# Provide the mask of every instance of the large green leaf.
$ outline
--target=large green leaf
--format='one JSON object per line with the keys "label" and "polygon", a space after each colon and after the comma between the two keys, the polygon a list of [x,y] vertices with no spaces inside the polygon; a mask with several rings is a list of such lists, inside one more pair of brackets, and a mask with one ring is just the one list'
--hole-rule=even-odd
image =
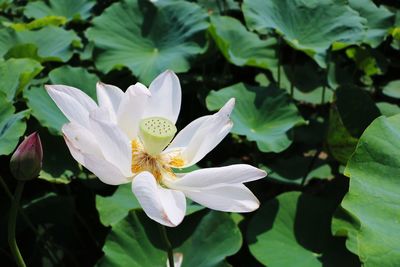
{"label": "large green leaf", "polygon": [[26,125],[25,118],[29,115],[29,111],[22,111],[14,114],[15,110],[14,106],[2,95],[0,95],[0,155],[6,155],[10,154],[14,150],[17,145],[20,138],[24,133],[26,129]]}
{"label": "large green leaf", "polygon": [[95,60],[96,65],[102,72],[107,72],[114,68],[126,66],[145,83],[149,83],[157,75],[166,69],[171,69],[177,72],[184,72],[190,69],[189,60],[196,55],[203,52],[204,48],[196,41],[202,31],[208,27],[206,20],[207,13],[195,4],[183,1],[160,1],[158,8],[148,2],[132,0],[127,0],[112,5],[100,16],[93,20],[93,26],[86,33],[89,40],[93,41],[98,49]]}
{"label": "large green leaf", "polygon": [[346,251],[343,243],[340,239],[332,237],[330,233],[330,226],[331,216],[336,206],[334,201],[296,192],[289,192],[281,195],[276,198],[265,203],[260,208],[250,222],[248,229],[248,242],[251,253],[262,263],[270,267],[276,267],[294,266],[298,267],[331,266],[347,266],[345,267],[357,266],[357,258]]}
{"label": "large green leaf", "polygon": [[245,0],[242,7],[246,22],[249,28],[256,30],[261,33],[266,33],[269,29],[273,29],[280,33],[289,44],[296,49],[303,51],[315,59],[321,67],[326,67],[326,52],[333,43],[338,42],[348,44],[353,44],[361,41],[364,33],[363,25],[366,21],[355,11],[346,5],[344,1],[326,0],[272,0],[268,1],[262,0]]}
{"label": "large green leaf", "polygon": [[[52,134],[61,134],[60,130],[63,124],[68,122],[68,121],[49,96],[42,85],[39,87],[35,87],[24,91],[24,97],[28,100],[27,104],[32,111],[33,116],[45,127],[47,127]],[[96,92],[95,87],[98,80],[97,76],[80,67],[64,66],[53,70],[49,73],[49,77],[52,84],[62,84],[76,87],[82,90],[94,99],[96,99]]]}
{"label": "large green leaf", "polygon": [[53,26],[49,26],[36,31],[17,31],[7,28],[0,30],[0,55],[3,56],[7,55],[9,57],[30,57],[42,61],[59,61],[66,62],[71,58],[73,53],[71,47],[72,42],[80,39],[73,31],[69,31]]}
{"label": "large green leaf", "polygon": [[[226,213],[212,211],[203,217],[193,233],[190,236],[182,245],[175,249],[175,251],[183,254],[183,262],[182,267],[202,266],[203,267],[219,267],[226,266],[225,261],[225,257],[235,254],[240,248],[242,244],[242,238],[240,230],[230,215]],[[175,231],[179,233],[179,227]]]}
{"label": "large green leaf", "polygon": [[357,11],[363,17],[367,20],[367,27],[365,37],[363,41],[364,42],[369,44],[373,47],[377,47],[384,39],[389,33],[389,29],[393,26],[395,17],[393,13],[383,6],[377,7],[373,1],[369,0],[349,0],[349,4],[351,8]]}
{"label": "large green leaf", "polygon": [[334,221],[334,231],[339,235],[348,234],[348,239],[346,244],[349,250],[358,255],[364,266],[368,267],[375,266],[397,266],[400,261],[399,237],[398,232],[400,225],[399,219],[400,209],[400,163],[399,159],[400,143],[400,114],[388,118],[380,116],[366,129],[360,139],[355,152],[346,166],[345,175],[350,177],[349,191],[343,200],[341,205],[345,210],[350,218],[350,223],[346,223]]}
{"label": "large green leaf", "polygon": [[8,101],[12,101],[17,93],[23,90],[26,85],[41,71],[43,67],[36,61],[29,59],[10,59],[6,61],[0,61],[0,78],[1,76],[0,85],[0,93],[4,93],[6,96]]}
{"label": "large green leaf", "polygon": [[48,16],[61,16],[65,17],[70,20],[81,19],[85,19],[89,17],[91,8],[92,8],[96,2],[88,0],[49,0],[49,2],[40,1],[30,2],[26,5],[24,13],[27,17],[39,19],[40,18]]}
{"label": "large green leaf", "polygon": [[112,196],[104,197],[100,196],[96,196],[96,207],[99,213],[100,220],[103,225],[107,226],[111,225],[112,226],[119,222],[132,210],[136,209],[140,209],[141,207],[135,196],[134,197],[131,187],[131,183],[119,186]]}
{"label": "large green leaf", "polygon": [[232,119],[234,123],[232,132],[238,134],[245,135],[249,141],[256,141],[259,149],[264,152],[280,152],[286,149],[292,142],[288,135],[288,131],[297,125],[304,123],[304,121],[298,113],[297,109],[288,96],[284,91],[271,86],[265,88],[249,86],[242,83],[239,83],[217,91],[211,91],[206,99],[207,107],[210,110],[216,110],[220,108],[232,97],[236,98],[236,106],[232,114]]}
{"label": "large green leaf", "polygon": [[392,116],[400,113],[400,108],[398,105],[392,104],[385,102],[378,102],[376,104],[380,111],[382,115],[388,116]]}
{"label": "large green leaf", "polygon": [[232,63],[238,66],[252,66],[276,71],[278,61],[277,57],[276,46],[277,42],[275,38],[269,38],[266,40],[261,40],[255,33],[249,32],[241,22],[234,18],[226,16],[211,16],[211,23],[210,32],[223,55]]}
{"label": "large green leaf", "polygon": [[393,80],[395,81],[391,81],[383,87],[383,94],[384,94],[391,97],[399,99],[400,97],[400,80]]}
{"label": "large green leaf", "polygon": [[[166,266],[166,252],[163,251],[164,245],[159,238],[159,233],[156,223],[148,218],[141,212],[137,212],[131,211],[125,219],[117,223],[112,229],[106,240],[103,250],[105,254],[103,258],[99,263],[100,267],[124,266],[139,267],[162,267]],[[177,230],[188,228],[193,231],[183,243],[179,247],[174,248],[174,252],[183,253],[183,262],[182,267],[197,266],[208,267],[217,266],[221,266],[224,262],[225,257],[233,254],[239,250],[242,241],[240,231],[235,223],[229,215],[223,213],[211,212],[200,221],[195,229],[193,229],[194,221],[190,221],[190,225],[185,225],[185,221]]]}
{"label": "large green leaf", "polygon": [[[133,193],[131,188],[131,184],[129,183],[124,185],[120,185],[113,195],[108,197],[96,196],[96,207],[99,213],[100,219],[103,225],[108,226],[113,226],[127,216],[130,210],[141,209],[140,205]],[[205,208],[201,206],[188,201],[187,206],[187,210],[186,214],[188,215],[199,210]]]}

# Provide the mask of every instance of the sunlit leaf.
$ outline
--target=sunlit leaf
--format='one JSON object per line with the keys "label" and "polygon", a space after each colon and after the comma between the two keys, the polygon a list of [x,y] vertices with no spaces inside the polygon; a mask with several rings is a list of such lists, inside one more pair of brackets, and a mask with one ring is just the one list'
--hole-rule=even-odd
{"label": "sunlit leaf", "polygon": [[346,243],[349,250],[358,255],[364,266],[368,267],[375,266],[396,266],[400,260],[400,251],[398,247],[398,237],[397,232],[399,228],[400,200],[400,164],[398,154],[400,150],[400,114],[388,118],[379,116],[366,130],[360,139],[355,152],[346,166],[345,175],[350,177],[349,191],[343,200],[341,205],[352,220],[347,225],[342,222],[334,227],[336,234],[341,235],[348,234],[348,239]]}
{"label": "sunlit leaf", "polygon": [[346,55],[354,61],[358,69],[364,72],[368,76],[383,74],[386,70],[386,64],[385,64],[379,60],[379,55],[375,52],[373,50],[362,47],[353,47],[346,49]]}
{"label": "sunlit leaf", "polygon": [[69,20],[80,19],[85,19],[89,17],[91,8],[94,6],[95,2],[90,0],[49,0],[48,3],[41,1],[30,2],[26,5],[24,13],[27,17],[36,18],[36,19],[48,16],[63,16]]}
{"label": "sunlit leaf", "polygon": [[[74,40],[79,40],[79,38],[73,31],[69,31],[53,26],[49,26],[36,31],[17,31],[7,28],[0,30],[0,55],[4,56],[8,53],[8,58],[9,57],[23,57],[18,55],[24,54],[27,46],[32,50],[32,45],[36,50],[28,54],[31,58],[39,59],[44,62],[47,61],[60,61],[64,62],[69,60],[72,56],[73,53],[71,47]],[[7,52],[11,49],[12,53]]]}
{"label": "sunlit leaf", "polygon": [[30,30],[38,29],[41,28],[52,25],[53,26],[59,26],[64,25],[67,21],[68,20],[64,17],[58,16],[47,16],[42,18],[36,19],[27,23],[12,23],[7,26],[17,31]]}
{"label": "sunlit leaf", "polygon": [[233,125],[232,133],[243,135],[250,141],[256,141],[259,149],[264,152],[280,152],[286,149],[292,142],[288,135],[288,131],[297,125],[304,123],[304,121],[298,113],[296,106],[290,100],[287,94],[282,90],[277,89],[271,86],[265,88],[261,87],[253,87],[241,83],[216,91],[211,91],[206,100],[208,110],[216,110],[220,108],[232,97],[236,98],[236,106],[232,114]]}
{"label": "sunlit leaf", "polygon": [[269,38],[266,40],[261,40],[255,33],[249,32],[241,22],[234,18],[226,16],[211,16],[211,23],[210,32],[223,55],[232,63],[238,66],[252,66],[276,71],[278,61],[276,49],[277,43],[276,38]]}
{"label": "sunlit leaf", "polygon": [[398,105],[392,104],[385,102],[378,102],[376,104],[380,111],[382,115],[388,116],[392,116],[400,113],[400,108]]}
{"label": "sunlit leaf", "polygon": [[17,93],[23,90],[26,85],[41,71],[43,67],[36,61],[29,59],[10,59],[6,61],[0,61],[0,78],[1,76],[0,85],[0,92],[5,94],[8,101],[12,101]]}
{"label": "sunlit leaf", "polygon": [[269,1],[259,0],[245,0],[242,8],[248,27],[261,33],[265,33],[272,29],[276,30],[293,47],[304,52],[313,58],[321,67],[326,67],[326,53],[329,48],[334,42],[338,42],[348,44],[353,44],[361,41],[364,33],[363,26],[366,22],[358,13],[346,5],[344,1],[324,0],[273,0]]}
{"label": "sunlit leaf", "polygon": [[25,132],[26,128],[26,124],[25,119],[29,114],[29,110],[22,111],[14,114],[15,110],[14,106],[2,95],[0,95],[0,155],[7,155],[11,153],[16,147],[20,138]]}
{"label": "sunlit leaf", "polygon": [[388,29],[393,26],[394,22],[394,14],[382,5],[378,7],[373,1],[367,0],[349,0],[349,6],[353,9],[357,11],[367,21],[366,28],[367,26],[365,37],[363,42],[367,43],[374,47],[378,46],[385,38],[389,34]]}
{"label": "sunlit leaf", "polygon": [[399,99],[400,97],[400,80],[393,80],[395,81],[391,81],[383,87],[383,94],[384,94],[391,97]]}
{"label": "sunlit leaf", "polygon": [[149,3],[132,0],[127,0],[112,5],[99,16],[93,20],[93,26],[86,33],[89,40],[93,41],[98,49],[95,59],[96,66],[103,72],[108,72],[114,68],[126,66],[143,82],[147,84],[160,73],[167,69],[171,69],[176,72],[184,72],[190,69],[190,59],[204,51],[203,45],[197,42],[198,35],[209,26],[206,21],[207,13],[194,3],[182,1],[160,1],[160,6],[156,7]]}

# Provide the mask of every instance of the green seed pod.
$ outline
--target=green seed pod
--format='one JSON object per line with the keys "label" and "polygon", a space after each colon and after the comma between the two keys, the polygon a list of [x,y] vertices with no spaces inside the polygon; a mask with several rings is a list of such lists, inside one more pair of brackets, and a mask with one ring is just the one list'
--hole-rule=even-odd
{"label": "green seed pod", "polygon": [[160,153],[170,142],[174,136],[177,130],[174,124],[167,119],[159,117],[151,117],[141,120],[139,128],[140,128],[139,135],[144,145],[146,152],[152,155],[156,155]]}

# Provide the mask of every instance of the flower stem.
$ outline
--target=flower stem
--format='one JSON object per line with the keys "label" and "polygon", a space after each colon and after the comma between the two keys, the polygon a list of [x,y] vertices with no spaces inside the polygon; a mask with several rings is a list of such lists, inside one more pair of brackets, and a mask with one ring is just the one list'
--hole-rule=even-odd
{"label": "flower stem", "polygon": [[2,177],[0,175],[0,183],[2,186],[7,195],[10,199],[12,202],[13,200],[13,196],[7,185]]}
{"label": "flower stem", "polygon": [[278,39],[278,46],[277,50],[278,62],[277,79],[278,84],[278,88],[282,88],[280,87],[281,85],[281,67],[282,63],[281,56],[281,37],[279,34]]}
{"label": "flower stem", "polygon": [[321,153],[322,152],[322,148],[318,148],[318,149],[315,154],[311,160],[309,165],[308,166],[307,171],[304,175],[301,181],[300,187],[301,186],[305,186],[306,181],[307,177],[312,170],[313,167],[317,159]]}
{"label": "flower stem", "polygon": [[8,224],[8,242],[15,261],[19,267],[26,267],[26,265],[20,252],[16,241],[15,231],[16,227],[16,223],[18,212],[19,204],[23,190],[24,186],[24,181],[18,181],[17,188],[16,186],[15,196],[11,206]]}
{"label": "flower stem", "polygon": [[161,236],[163,240],[164,241],[167,248],[168,259],[169,263],[169,267],[174,267],[174,263],[173,252],[172,246],[168,238],[165,226],[160,224],[159,223],[159,228]]}

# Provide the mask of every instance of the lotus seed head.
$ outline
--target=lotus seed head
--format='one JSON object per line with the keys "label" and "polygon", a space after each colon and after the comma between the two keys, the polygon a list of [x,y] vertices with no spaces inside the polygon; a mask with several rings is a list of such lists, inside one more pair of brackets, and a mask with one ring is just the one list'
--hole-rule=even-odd
{"label": "lotus seed head", "polygon": [[140,123],[139,129],[139,135],[144,145],[147,152],[152,155],[155,155],[159,153],[167,146],[174,136],[177,130],[175,126],[172,122],[165,118],[159,117],[152,117],[143,119]]}

